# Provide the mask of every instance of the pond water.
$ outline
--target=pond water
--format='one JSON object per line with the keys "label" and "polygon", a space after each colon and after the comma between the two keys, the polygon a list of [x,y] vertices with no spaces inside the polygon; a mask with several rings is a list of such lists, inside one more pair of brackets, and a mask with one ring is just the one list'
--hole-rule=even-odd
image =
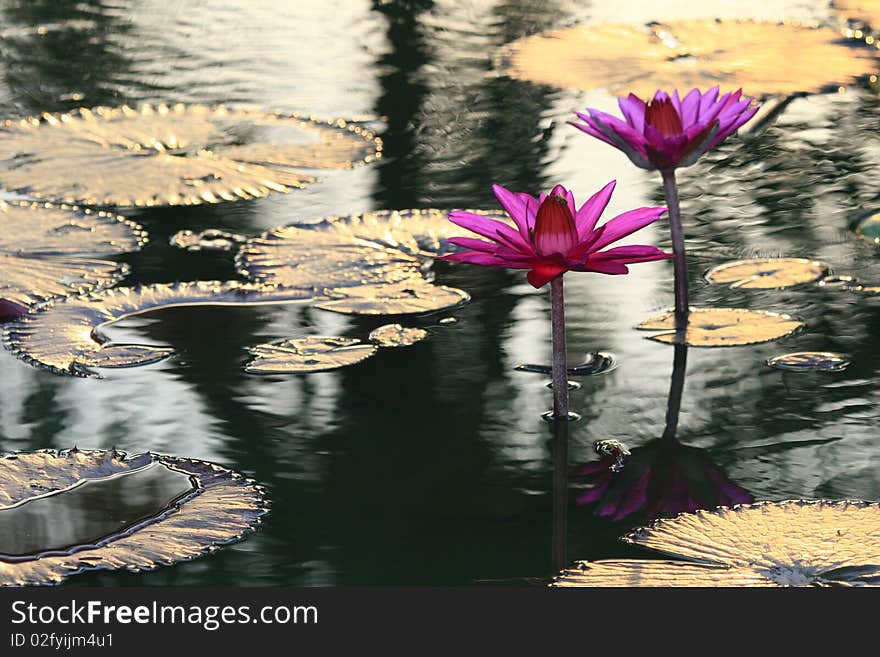
{"label": "pond water", "polygon": [[[344,316],[301,305],[173,308],[122,321],[107,332],[115,341],[172,346],[178,355],[147,367],[102,370],[103,380],[57,376],[0,352],[0,451],[101,447],[212,460],[264,483],[274,506],[259,533],[214,555],[147,574],[94,572],[73,578],[69,585],[444,585],[539,582],[553,573],[551,427],[540,416],[552,406],[546,375],[516,370],[521,363],[550,363],[549,294],[528,287],[521,272],[436,264],[437,282],[467,291],[473,300],[452,311],[400,318]],[[320,181],[301,191],[238,203],[124,212],[147,230],[151,241],[141,252],[118,257],[131,266],[123,284],[238,278],[230,252],[184,251],[168,243],[178,231],[216,229],[249,236],[296,221],[383,209],[495,207],[491,183],[534,193],[561,182],[584,198],[614,177],[620,182],[606,216],[663,200],[659,176],[634,168],[622,154],[564,124],[576,110],[615,104],[605,93],[565,91],[505,77],[492,67],[493,52],[518,37],[580,22],[734,16],[827,20],[827,2],[665,2],[597,2],[560,0],[299,0],[287,3],[269,0],[0,0],[0,117],[14,118],[84,106],[185,102],[219,103],[362,120],[384,140],[384,158],[369,167],[319,171]],[[795,98],[768,128],[732,139],[678,177],[690,257],[692,304],[787,312],[807,324],[800,334],[756,346],[688,350],[676,438],[689,449],[687,464],[707,463],[756,499],[880,499],[880,450],[878,446],[880,298],[832,285],[805,284],[777,291],[707,284],[702,272],[733,259],[773,256],[820,259],[837,274],[880,283],[879,247],[854,233],[853,223],[880,209],[880,100],[867,83],[836,93]],[[594,351],[611,352],[616,366],[602,375],[578,377],[571,404],[582,419],[570,425],[572,466],[596,462],[595,441],[615,439],[632,451],[663,436],[676,348],[648,339],[634,327],[672,303],[672,264],[637,264],[625,278],[574,273],[566,277],[569,356],[574,365]],[[330,373],[255,376],[244,371],[250,347],[287,338],[334,335],[364,339],[373,329],[396,321],[429,330],[427,339]],[[579,560],[643,555],[617,538],[646,520],[639,512],[614,521],[577,502],[582,480],[573,476],[568,519],[568,553]],[[788,371],[766,366],[769,357],[804,351],[843,353],[851,364],[841,371]],[[644,230],[637,241],[671,248],[665,225]]]}

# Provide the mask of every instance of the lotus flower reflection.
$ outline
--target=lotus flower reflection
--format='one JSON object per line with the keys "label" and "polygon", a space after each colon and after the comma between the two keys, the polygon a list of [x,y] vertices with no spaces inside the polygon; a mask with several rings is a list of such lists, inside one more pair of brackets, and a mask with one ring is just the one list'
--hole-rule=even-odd
{"label": "lotus flower reflection", "polygon": [[686,324],[689,311],[688,282],[684,238],[674,169],[693,165],[701,155],[715,147],[755,115],[758,109],[751,98],[742,96],[742,89],[719,96],[719,90],[717,86],[704,93],[694,88],[681,99],[676,89],[671,95],[659,89],[648,103],[633,94],[617,100],[626,121],[589,107],[586,113],[575,113],[585,123],[569,122],[573,126],[623,151],[636,166],[661,171],[669,214],[674,255],[676,324],[680,329]]}
{"label": "lotus flower reflection", "polygon": [[529,270],[527,278],[532,287],[539,288],[567,271],[590,271],[608,274],[627,274],[629,264],[658,260],[671,257],[652,245],[628,245],[602,250],[613,243],[658,220],[665,211],[663,207],[646,207],[625,212],[597,228],[597,224],[613,193],[617,181],[611,181],[577,209],[572,192],[558,184],[548,195],[543,194],[537,199],[528,194],[512,192],[498,185],[492,186],[496,197],[517,227],[465,211],[453,211],[449,217],[452,222],[481,236],[486,240],[464,237],[452,238],[448,241],[466,250],[445,256],[449,260],[480,265]]}

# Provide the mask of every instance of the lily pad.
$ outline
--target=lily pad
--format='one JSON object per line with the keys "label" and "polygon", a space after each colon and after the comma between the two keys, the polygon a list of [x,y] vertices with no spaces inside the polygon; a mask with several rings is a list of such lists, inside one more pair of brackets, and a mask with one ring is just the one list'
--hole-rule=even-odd
{"label": "lily pad", "polygon": [[45,300],[109,286],[124,276],[127,270],[124,264],[100,259],[95,256],[111,255],[140,250],[147,236],[137,224],[114,215],[73,207],[31,203],[0,203],[0,299],[13,303],[22,309]]}
{"label": "lily pad", "polygon": [[170,244],[178,248],[193,252],[202,251],[218,251],[231,252],[236,250],[247,241],[247,237],[238,234],[216,229],[207,229],[200,232],[196,232],[189,230],[182,230],[171,237]]}
{"label": "lily pad", "polygon": [[[432,209],[377,212],[328,218],[320,222],[280,227],[250,241],[240,250],[237,261],[241,273],[258,282],[320,292],[333,299],[317,307],[343,313],[370,314],[399,314],[427,312],[453,307],[469,299],[465,292],[453,288],[432,285],[428,279],[431,259],[456,249],[446,241],[451,237],[465,235],[467,231],[448,221],[448,211]],[[503,219],[506,214],[485,212],[490,217]]]}
{"label": "lily pad", "polygon": [[418,328],[406,328],[398,324],[390,324],[379,327],[371,332],[368,339],[374,343],[381,347],[393,347],[410,346],[426,338],[428,334],[424,329]]}
{"label": "lily pad", "polygon": [[710,283],[729,284],[731,288],[756,289],[779,289],[816,281],[824,277],[830,270],[829,266],[821,261],[799,258],[755,258],[725,263],[709,270],[704,276]]}
{"label": "lily pad", "polygon": [[667,23],[652,23],[644,26],[604,24],[575,26],[524,38],[505,47],[499,58],[502,69],[513,77],[553,86],[585,90],[603,88],[615,95],[634,93],[641,97],[651,97],[657,89],[676,89],[706,88],[716,85],[731,89],[742,88],[750,96],[818,91],[832,85],[849,84],[875,70],[877,59],[873,50],[851,48],[841,44],[841,34],[835,30],[795,24],[739,20],[687,20]]}
{"label": "lily pad", "polygon": [[687,327],[683,341],[676,330],[675,315],[671,311],[644,321],[637,328],[641,330],[656,330],[661,332],[648,337],[653,340],[670,344],[685,344],[696,347],[717,347],[751,345],[779,339],[793,334],[804,328],[804,324],[791,316],[779,313],[732,308],[691,308]]}
{"label": "lily pad", "polygon": [[[567,372],[569,376],[589,376],[604,373],[616,368],[616,361],[614,356],[610,353],[597,351],[587,355],[585,362],[567,368]],[[525,363],[515,367],[516,371],[520,371],[548,375],[552,375],[552,367],[549,365],[531,364]]]}
{"label": "lily pad", "polygon": [[855,227],[856,234],[861,237],[876,244],[880,244],[880,213],[874,213],[861,220]]}
{"label": "lily pad", "polygon": [[872,283],[858,283],[847,288],[849,291],[870,296],[880,295],[880,284]]}
{"label": "lily pad", "polygon": [[302,373],[317,372],[335,369],[358,363],[374,355],[378,349],[375,345],[363,343],[357,339],[341,337],[309,337],[300,339],[288,339],[261,345],[250,349],[254,357],[245,367],[246,372],[257,374]]}
{"label": "lily pad", "polygon": [[315,180],[300,168],[348,168],[360,162],[369,162],[381,155],[381,141],[365,129],[342,120],[324,121],[308,117],[195,105],[153,106],[81,109],[65,114],[48,114],[16,121],[6,120],[0,128],[0,186],[38,198],[87,205],[122,206],[189,205],[253,198],[304,186]]}
{"label": "lily pad", "polygon": [[868,24],[876,28],[880,28],[880,1],[876,0],[834,0],[832,6],[835,12],[848,19],[860,21]]}
{"label": "lily pad", "polygon": [[767,364],[773,368],[790,371],[815,371],[838,372],[843,371],[851,364],[848,358],[842,354],[831,352],[795,352],[772,357],[767,360]]}
{"label": "lily pad", "polygon": [[131,288],[117,288],[55,300],[4,327],[4,338],[9,348],[21,358],[36,366],[61,374],[81,376],[97,376],[92,367],[130,367],[155,362],[174,354],[173,348],[110,343],[100,330],[122,319],[160,309],[181,306],[216,305],[252,305],[312,301],[314,297],[300,290],[229,282],[198,281],[185,283],[148,285]]}
{"label": "lily pad", "polygon": [[223,545],[240,540],[255,529],[268,509],[263,489],[232,471],[211,463],[151,454],[128,456],[118,451],[72,451],[46,451],[10,454],[0,460],[0,586],[58,584],[68,576],[87,570],[104,569],[149,570],[206,555]]}
{"label": "lily pad", "polygon": [[682,561],[636,560],[580,562],[573,568],[565,570],[555,580],[552,586],[677,586],[829,586],[880,585],[880,505],[861,501],[791,500],[780,502],[765,502],[680,515],[673,519],[657,521],[628,535],[624,540]]}

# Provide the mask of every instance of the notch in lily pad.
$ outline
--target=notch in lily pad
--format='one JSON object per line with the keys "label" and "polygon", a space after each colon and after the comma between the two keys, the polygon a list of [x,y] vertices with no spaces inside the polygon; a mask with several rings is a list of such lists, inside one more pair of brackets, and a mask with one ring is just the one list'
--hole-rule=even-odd
{"label": "notch in lily pad", "polygon": [[790,336],[804,329],[805,325],[799,320],[787,314],[735,308],[691,308],[688,318],[688,323],[685,331],[677,331],[675,315],[672,311],[645,320],[636,328],[647,331],[658,331],[650,339],[669,344],[685,344],[696,347],[722,347],[752,345],[775,340]]}
{"label": "notch in lily pad", "polygon": [[757,258],[734,261],[722,264],[707,271],[704,277],[712,284],[727,284],[734,289],[780,289],[819,281],[830,272],[830,267],[825,262],[803,258]]}
{"label": "notch in lily pad", "polygon": [[682,514],[672,519],[659,520],[626,536],[624,541],[672,558],[667,560],[654,559],[583,561],[557,575],[552,585],[558,587],[683,587],[722,586],[749,587],[781,586],[788,587],[879,586],[880,577],[880,504],[862,501],[789,500],[780,502],[767,502]]}
{"label": "notch in lily pad", "polygon": [[207,555],[228,544],[242,539],[258,527],[269,506],[263,490],[251,480],[215,464],[197,460],[150,454],[129,455],[113,450],[44,451],[10,454],[0,459],[0,586],[57,584],[69,576],[91,569],[146,571]]}

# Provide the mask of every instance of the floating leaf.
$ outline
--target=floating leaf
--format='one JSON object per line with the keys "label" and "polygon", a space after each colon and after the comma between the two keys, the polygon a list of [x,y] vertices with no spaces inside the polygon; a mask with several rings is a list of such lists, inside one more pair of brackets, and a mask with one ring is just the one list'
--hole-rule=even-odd
{"label": "floating leaf", "polygon": [[563,571],[554,582],[554,586],[821,586],[880,585],[880,504],[857,501],[794,501],[766,502],[681,515],[673,519],[656,521],[646,528],[636,530],[623,540],[683,561],[636,560],[581,562],[574,568]]}
{"label": "floating leaf", "polygon": [[[612,354],[604,352],[595,352],[588,354],[584,363],[572,366],[567,369],[568,376],[587,376],[605,373],[615,368],[616,364],[615,358]],[[549,375],[552,375],[552,367],[548,365],[530,364],[520,364],[514,368],[519,371]]]}
{"label": "floating leaf", "polygon": [[146,235],[137,224],[107,213],[49,204],[8,203],[0,202],[0,299],[24,308],[40,301],[112,285],[126,273],[125,265],[115,262],[95,259],[95,256],[116,254],[139,250],[146,239]]}
{"label": "floating leaf", "polygon": [[410,346],[426,338],[428,334],[424,329],[418,328],[405,328],[399,324],[388,324],[380,327],[372,331],[369,335],[369,340],[381,347],[393,347]]}
{"label": "floating leaf", "polygon": [[657,89],[676,89],[707,88],[718,84],[726,89],[742,88],[750,96],[818,91],[831,85],[848,84],[863,75],[874,72],[877,60],[872,50],[850,48],[841,45],[841,34],[831,29],[809,27],[788,22],[783,24],[742,20],[688,20],[642,26],[604,24],[572,27],[524,38],[509,45],[501,52],[500,62],[506,73],[514,77],[549,85],[587,90],[603,87],[616,96],[634,93],[641,97],[651,97]]}
{"label": "floating leaf", "polygon": [[208,305],[249,305],[309,301],[314,298],[300,290],[251,285],[234,282],[191,282],[172,284],[157,284],[128,288],[118,288],[56,300],[4,327],[5,341],[12,351],[31,364],[62,374],[93,376],[92,367],[128,367],[147,364],[172,355],[174,349],[141,345],[120,345],[109,343],[101,332],[102,328],[125,318],[168,307]]}
{"label": "floating leaf", "polygon": [[855,227],[855,231],[857,235],[876,244],[880,244],[880,213],[874,213],[861,220]]}
{"label": "floating leaf", "polygon": [[675,314],[671,312],[650,318],[636,328],[643,330],[658,330],[663,332],[648,336],[653,340],[671,344],[682,343],[697,347],[715,347],[748,345],[775,340],[791,335],[804,327],[803,323],[787,314],[731,308],[692,308],[683,342],[676,331]]}
{"label": "floating leaf", "polygon": [[828,265],[820,261],[798,258],[755,258],[725,263],[709,270],[704,276],[709,282],[719,284],[730,284],[730,288],[757,289],[780,289],[806,283],[814,282],[825,276],[829,271]]}
{"label": "floating leaf", "polygon": [[874,284],[858,283],[847,288],[849,291],[870,296],[880,295],[880,284]]}
{"label": "floating leaf", "polygon": [[170,241],[170,245],[192,252],[207,250],[208,251],[234,251],[247,241],[247,237],[217,229],[207,229],[197,233],[190,230],[183,230],[173,235]]}
{"label": "floating leaf", "polygon": [[[318,307],[336,312],[366,314],[400,314],[426,312],[452,307],[468,300],[468,295],[460,290],[430,284],[424,276],[432,258],[455,250],[447,241],[449,237],[466,235],[467,231],[448,221],[448,211],[433,209],[378,212],[329,218],[317,223],[280,227],[248,242],[240,252],[237,260],[240,272],[256,281],[324,293],[334,299]],[[489,216],[504,220],[505,214],[485,212]]]}
{"label": "floating leaf", "polygon": [[83,451],[75,449],[63,452],[49,451],[12,454],[0,460],[0,587],[59,583],[66,577],[86,570],[105,569],[148,570],[205,555],[228,543],[238,541],[256,528],[267,509],[263,490],[238,474],[207,462],[148,454],[129,457],[117,451]]}
{"label": "floating leaf", "polygon": [[189,205],[254,198],[301,187],[315,180],[296,168],[345,168],[377,158],[381,152],[381,142],[362,127],[342,121],[321,121],[296,115],[285,116],[247,110],[232,110],[222,107],[145,105],[135,110],[130,107],[81,109],[65,114],[44,114],[40,117],[5,122],[0,129],[0,186],[39,198],[88,205],[138,206]]}
{"label": "floating leaf", "polygon": [[768,365],[777,369],[793,371],[824,371],[837,372],[845,370],[851,363],[844,355],[832,352],[795,352],[770,358],[766,361]]}
{"label": "floating leaf", "polygon": [[288,339],[261,345],[249,350],[255,357],[244,367],[247,372],[257,374],[297,373],[320,372],[356,364],[376,354],[377,348],[374,344],[366,344],[357,339],[341,337],[308,337],[301,339]]}

